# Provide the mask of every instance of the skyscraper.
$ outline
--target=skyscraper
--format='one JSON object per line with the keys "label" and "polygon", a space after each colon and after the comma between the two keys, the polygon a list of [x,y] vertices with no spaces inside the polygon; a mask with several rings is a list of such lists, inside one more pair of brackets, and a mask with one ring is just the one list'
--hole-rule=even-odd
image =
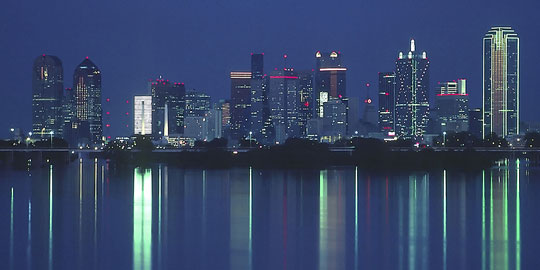
{"label": "skyscraper", "polygon": [[[164,135],[165,127],[166,126],[168,127],[168,134],[183,134],[184,121],[185,97],[185,87],[183,83],[172,82],[161,78],[150,81],[150,87],[152,98],[152,134],[156,139],[160,138]],[[165,124],[165,117],[168,120],[168,125]],[[164,116],[167,112],[167,117]]]}
{"label": "skyscraper", "polygon": [[299,71],[298,73],[299,87],[298,91],[299,97],[299,116],[300,136],[305,138],[306,134],[306,129],[307,123],[313,116],[315,112],[314,108],[313,95],[313,71]]}
{"label": "skyscraper", "polygon": [[420,140],[426,131],[429,114],[429,101],[428,97],[429,89],[429,61],[425,52],[418,54],[415,47],[415,41],[411,39],[410,50],[406,55],[400,51],[396,64],[396,80],[395,114],[395,119],[396,135],[399,137]]}
{"label": "skyscraper", "polygon": [[250,86],[251,84],[251,100],[250,131],[252,131],[252,137],[257,138],[258,140],[262,139],[264,118],[265,94],[267,86],[267,80],[264,74],[264,54],[251,54],[251,77],[252,75]]}
{"label": "skyscraper", "polygon": [[285,69],[272,71],[270,74],[270,80],[268,94],[268,102],[270,110],[270,116],[275,132],[275,142],[283,143],[287,138],[300,136],[300,126],[299,124],[300,108],[299,84],[298,75],[293,69],[287,68],[283,68]]}
{"label": "skyscraper", "polygon": [[81,125],[83,127],[88,126],[88,130],[84,130],[83,133],[89,134],[88,143],[93,144],[98,144],[102,142],[103,127],[102,126],[102,103],[101,96],[102,92],[101,81],[101,72],[95,64],[87,57],[75,68],[73,79],[73,91],[75,91],[76,103],[76,114],[77,120]]}
{"label": "skyscraper", "polygon": [[251,82],[252,76],[251,72],[230,72],[231,86],[231,97],[230,112],[231,116],[230,131],[230,136],[234,139],[241,139],[248,136],[251,119]]}
{"label": "skyscraper", "polygon": [[379,78],[379,130],[386,135],[395,133],[395,101],[396,79],[396,74],[393,72],[381,72],[378,74]]}
{"label": "skyscraper", "polygon": [[340,98],[346,96],[346,73],[347,69],[342,64],[342,56],[340,52],[334,52],[329,53],[317,51],[315,55],[316,60],[315,79],[315,98],[317,105],[315,108],[316,113],[319,117],[323,117],[322,111],[324,102],[328,101],[328,97],[333,97]]}
{"label": "skyscraper", "polygon": [[61,136],[63,123],[62,110],[63,84],[63,69],[61,60],[55,56],[43,55],[36,58],[33,65],[32,76],[32,131],[34,137],[49,137],[51,133],[55,136]]}
{"label": "skyscraper", "polygon": [[439,83],[435,100],[435,105],[441,130],[441,132],[461,132],[468,131],[469,120],[468,119],[469,110],[468,106],[469,100],[466,88],[466,79],[460,79],[455,81]]}
{"label": "skyscraper", "polygon": [[508,27],[493,27],[483,38],[483,133],[484,137],[493,132],[500,136],[504,137],[519,134],[519,38],[512,28]]}

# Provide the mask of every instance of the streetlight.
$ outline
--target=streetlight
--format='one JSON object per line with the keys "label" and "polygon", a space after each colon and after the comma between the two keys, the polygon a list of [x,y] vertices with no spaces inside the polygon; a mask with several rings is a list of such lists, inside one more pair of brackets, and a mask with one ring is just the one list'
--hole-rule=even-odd
{"label": "streetlight", "polygon": [[51,150],[53,147],[53,139],[54,131],[50,131],[50,136]]}
{"label": "streetlight", "polygon": [[446,131],[444,131],[443,134],[443,147],[445,147],[446,141]]}

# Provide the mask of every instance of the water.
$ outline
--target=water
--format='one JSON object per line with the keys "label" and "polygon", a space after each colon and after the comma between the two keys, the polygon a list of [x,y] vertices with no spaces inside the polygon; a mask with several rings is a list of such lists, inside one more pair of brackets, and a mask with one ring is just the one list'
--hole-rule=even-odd
{"label": "water", "polygon": [[529,167],[526,161],[510,160],[492,169],[471,173],[444,171],[397,173],[367,173],[353,167],[303,171],[242,169],[220,170],[181,169],[157,165],[150,168],[114,169],[103,160],[82,160],[64,168],[50,167],[29,171],[0,170],[0,259],[3,269],[417,269],[539,269],[540,259],[536,251],[540,238],[540,197],[539,168]]}

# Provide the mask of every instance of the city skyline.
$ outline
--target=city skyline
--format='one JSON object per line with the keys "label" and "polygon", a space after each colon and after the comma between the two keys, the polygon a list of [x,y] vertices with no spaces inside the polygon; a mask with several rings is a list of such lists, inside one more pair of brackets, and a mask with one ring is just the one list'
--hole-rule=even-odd
{"label": "city skyline", "polygon": [[[98,64],[103,73],[103,92],[115,105],[110,113],[119,117],[130,106],[120,103],[145,90],[145,81],[159,75],[185,83],[188,88],[200,89],[217,98],[225,98],[228,94],[228,71],[248,66],[249,58],[243,57],[253,52],[264,52],[267,57],[266,69],[281,66],[280,54],[289,54],[288,63],[298,69],[313,68],[313,54],[317,51],[340,50],[346,57],[346,64],[349,70],[348,87],[351,93],[360,98],[364,97],[363,85],[377,83],[377,72],[391,69],[396,56],[403,43],[412,38],[416,39],[429,54],[432,61],[432,87],[439,81],[445,81],[455,78],[467,78],[471,95],[471,107],[479,107],[481,103],[482,72],[481,41],[484,34],[494,25],[511,25],[522,37],[522,87],[524,95],[534,86],[534,68],[539,56],[534,53],[539,39],[535,36],[539,23],[526,18],[540,3],[506,3],[498,0],[489,5],[460,1],[445,4],[425,3],[417,0],[407,4],[396,1],[381,3],[339,3],[341,12],[328,15],[321,8],[322,2],[310,1],[308,5],[296,4],[285,11],[277,7],[286,3],[278,1],[272,5],[254,3],[246,6],[234,0],[219,11],[205,9],[205,4],[201,2],[186,4],[161,2],[151,6],[135,0],[130,7],[111,2],[96,6],[84,5],[75,9],[76,5],[61,1],[55,9],[43,3],[11,3],[1,12],[8,21],[2,29],[6,39],[0,52],[10,65],[1,68],[0,73],[5,84],[4,101],[0,101],[0,113],[5,115],[17,109],[29,106],[30,84],[28,80],[28,68],[33,58],[44,53],[60,57],[66,70],[71,70],[83,57],[88,56]],[[522,103],[523,120],[536,120],[540,110],[533,105],[534,95]],[[30,112],[22,112],[4,121],[8,127],[17,124],[28,127],[30,123]],[[439,16],[441,10],[457,11],[461,20],[447,20]],[[43,11],[35,16],[17,20],[15,14],[38,8]],[[405,14],[415,10],[414,6],[420,6],[422,17],[418,20],[407,20]],[[115,135],[131,129],[119,126],[122,121],[115,120],[111,125]],[[39,26],[42,21],[47,21],[48,34],[39,33]],[[90,19],[95,12],[100,12],[100,19],[95,23]],[[385,12],[385,19],[375,17],[378,12]],[[67,73],[65,85],[71,85],[71,78]],[[80,8],[88,11],[82,15],[77,15]],[[183,16],[171,16],[180,12],[187,13]],[[274,15],[279,13],[282,20],[276,20]],[[155,9],[161,10],[160,14],[149,12]],[[8,131],[2,130],[0,135],[6,136]],[[317,33],[333,33],[330,36]]]}

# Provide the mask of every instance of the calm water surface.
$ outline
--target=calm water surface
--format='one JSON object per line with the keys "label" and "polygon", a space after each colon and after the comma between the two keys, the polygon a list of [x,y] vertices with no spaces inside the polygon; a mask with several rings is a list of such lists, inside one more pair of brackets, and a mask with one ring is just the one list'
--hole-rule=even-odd
{"label": "calm water surface", "polygon": [[0,170],[0,269],[304,269],[540,269],[540,256],[537,251],[540,244],[540,168],[532,167],[524,160],[511,160],[491,169],[472,173],[444,171],[397,173],[367,173],[352,167],[323,170],[258,170],[249,168],[225,170],[189,170],[157,165],[148,168],[114,169],[104,161],[88,159],[74,162],[67,167],[50,167],[28,171]]}

